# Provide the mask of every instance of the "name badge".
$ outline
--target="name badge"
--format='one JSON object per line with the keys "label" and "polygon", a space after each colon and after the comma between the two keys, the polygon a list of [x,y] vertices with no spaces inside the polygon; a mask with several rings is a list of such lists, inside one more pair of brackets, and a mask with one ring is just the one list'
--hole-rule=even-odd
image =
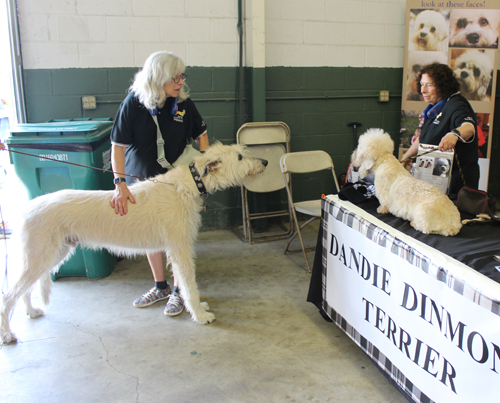
{"label": "name badge", "polygon": [[440,124],[439,118],[442,116],[442,113],[439,113],[436,117],[433,122],[433,124],[438,125]]}

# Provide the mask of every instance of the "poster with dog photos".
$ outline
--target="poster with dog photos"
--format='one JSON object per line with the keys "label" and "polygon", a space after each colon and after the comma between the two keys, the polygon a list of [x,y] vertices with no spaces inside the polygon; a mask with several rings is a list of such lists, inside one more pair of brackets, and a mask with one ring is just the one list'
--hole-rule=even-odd
{"label": "poster with dog photos", "polygon": [[415,80],[421,66],[435,62],[447,64],[452,68],[461,86],[460,92],[470,103],[477,115],[477,132],[479,145],[480,189],[487,190],[489,163],[491,151],[491,139],[497,76],[498,54],[498,43],[500,28],[500,0],[466,1],[407,0],[406,15],[406,26],[402,104],[399,156],[403,154],[419,136],[421,122],[420,115],[427,105],[423,98],[417,91]]}
{"label": "poster with dog photos", "polygon": [[419,147],[416,160],[411,172],[414,177],[425,181],[432,184],[440,189],[443,193],[448,194],[451,181],[451,170],[454,154],[454,150],[446,151],[439,151],[437,146],[425,144],[420,144]]}

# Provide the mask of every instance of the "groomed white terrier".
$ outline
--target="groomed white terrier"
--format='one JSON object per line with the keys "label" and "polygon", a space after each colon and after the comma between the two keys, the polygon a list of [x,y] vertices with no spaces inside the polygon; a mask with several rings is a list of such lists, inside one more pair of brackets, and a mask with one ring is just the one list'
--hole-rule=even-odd
{"label": "groomed white terrier", "polygon": [[413,44],[413,50],[418,51],[446,51],[448,48],[448,44],[446,39],[448,36],[448,30],[445,18],[440,12],[432,10],[425,10],[417,15],[414,22],[414,31],[411,40]]}
{"label": "groomed white terrier", "polygon": [[489,56],[483,51],[473,49],[475,50],[469,50],[461,54],[455,61],[453,70],[455,76],[460,83],[461,87],[460,93],[469,100],[482,101],[489,101],[486,94],[492,78],[493,68],[493,62]]}
{"label": "groomed white terrier", "polygon": [[425,234],[437,234],[445,236],[453,236],[459,233],[462,226],[460,214],[453,202],[438,188],[422,180],[414,178],[393,155],[394,143],[390,136],[381,129],[370,129],[359,138],[358,146],[351,156],[352,165],[358,168],[359,177],[363,178],[372,172],[374,177],[375,194],[381,204],[376,211],[381,214],[389,213],[409,221],[412,227]]}
{"label": "groomed white terrier", "polygon": [[43,310],[32,307],[30,295],[34,284],[40,279],[43,302],[48,303],[52,282],[50,276],[51,270],[56,270],[63,261],[70,256],[76,245],[93,249],[105,248],[114,253],[128,256],[143,255],[149,252],[168,252],[175,278],[179,281],[182,298],[194,321],[204,324],[211,323],[215,319],[207,304],[201,302],[195,279],[195,243],[201,223],[201,211],[203,207],[203,194],[234,186],[242,185],[245,179],[263,172],[267,164],[267,160],[251,157],[241,145],[226,146],[218,142],[207,149],[205,154],[195,157],[193,166],[180,166],[151,180],[142,181],[130,186],[136,204],[129,204],[128,213],[122,217],[109,205],[114,191],[63,190],[38,197],[29,202],[20,231],[23,262],[22,272],[19,279],[5,295],[1,309],[1,342],[6,343],[16,342],[16,338],[9,327],[10,314],[17,300],[23,297],[28,315],[33,318],[43,315]]}
{"label": "groomed white terrier", "polygon": [[497,47],[500,25],[500,10],[490,10],[452,9],[450,19],[450,46],[457,47],[493,48]]}

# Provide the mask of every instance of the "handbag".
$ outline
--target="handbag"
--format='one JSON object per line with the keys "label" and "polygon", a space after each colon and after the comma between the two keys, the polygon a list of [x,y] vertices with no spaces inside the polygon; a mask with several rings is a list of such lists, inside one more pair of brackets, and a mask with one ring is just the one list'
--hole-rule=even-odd
{"label": "handbag", "polygon": [[460,212],[466,213],[476,217],[481,214],[489,216],[491,218],[495,218],[496,208],[496,201],[494,197],[487,192],[471,188],[467,186],[457,154],[455,153],[457,163],[464,186],[459,190],[456,203],[456,206]]}
{"label": "handbag", "polygon": [[[156,108],[152,110],[149,110],[154,121],[157,127],[157,146],[158,156],[157,161],[163,168],[172,169],[178,166],[183,165],[187,165],[191,164],[196,156],[201,155],[200,151],[199,151],[193,147],[193,140],[187,143],[185,148],[182,154],[178,157],[176,161],[171,164],[166,160],[164,150],[164,140],[161,133],[158,122],[157,117],[158,110]],[[174,115],[176,111],[177,107],[177,99],[175,99],[172,106],[172,115]]]}
{"label": "handbag", "polygon": [[456,206],[460,212],[463,212],[475,216],[481,214],[485,214],[491,217],[495,216],[496,208],[496,201],[494,197],[488,193],[483,191],[470,188],[470,187],[465,186],[460,189],[456,203]]}

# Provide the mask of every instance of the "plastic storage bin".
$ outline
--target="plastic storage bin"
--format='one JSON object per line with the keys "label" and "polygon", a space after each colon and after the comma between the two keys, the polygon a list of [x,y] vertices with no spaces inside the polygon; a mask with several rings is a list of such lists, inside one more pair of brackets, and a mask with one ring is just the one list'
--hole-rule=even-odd
{"label": "plastic storage bin", "polygon": [[[11,129],[10,135],[5,141],[10,150],[36,155],[37,157],[14,153],[9,153],[16,174],[27,190],[28,197],[32,199],[38,196],[64,189],[97,190],[110,190],[114,188],[112,173],[88,168],[83,166],[111,169],[110,154],[111,150],[110,134],[113,123],[110,118],[104,119],[86,119],[54,120],[37,124],[21,124]],[[54,280],[59,277],[80,276],[94,279],[106,277],[113,271],[117,261],[117,257],[104,250],[94,251],[78,247],[72,257],[63,264],[57,273],[52,276]],[[69,162],[85,166],[66,164],[62,162]]]}

